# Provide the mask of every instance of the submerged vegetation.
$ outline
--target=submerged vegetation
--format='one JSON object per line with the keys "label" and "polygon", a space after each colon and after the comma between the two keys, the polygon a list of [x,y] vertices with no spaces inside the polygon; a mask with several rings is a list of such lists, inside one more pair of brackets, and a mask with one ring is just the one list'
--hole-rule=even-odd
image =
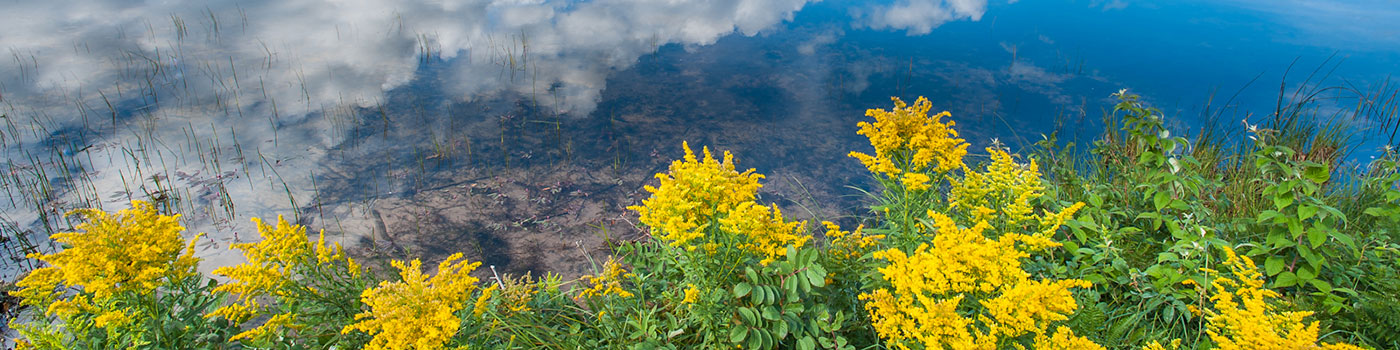
{"label": "submerged vegetation", "polygon": [[996,143],[975,154],[956,131],[949,112],[929,114],[933,104],[922,98],[910,105],[896,98],[892,110],[870,109],[858,127],[873,149],[849,154],[869,170],[879,188],[866,190],[870,210],[853,229],[831,222],[789,221],[775,204],[759,202],[762,174],[739,168],[733,155],[682,145],[683,155],[645,189],[651,198],[632,208],[650,234],[642,240],[619,242],[596,274],[568,282],[553,274],[541,277],[498,275],[454,254],[427,272],[419,259],[362,266],[336,246],[280,218],[274,226],[255,221],[262,241],[235,245],[247,262],[214,270],[217,280],[198,274],[182,227],[153,204],[139,201],[115,215],[89,209],[75,231],[53,236],[66,249],[31,256],[47,264],[27,274],[12,294],[30,308],[10,324],[20,332],[19,348],[58,349],[143,348],[412,349],[482,348],[1017,349],[1340,349],[1400,347],[1400,275],[1400,154],[1392,149],[1355,171],[1342,166],[1348,145],[1298,119],[1250,127],[1248,141],[1172,137],[1161,112],[1122,91],[1105,132],[1086,153],[1051,137],[1018,155]]}

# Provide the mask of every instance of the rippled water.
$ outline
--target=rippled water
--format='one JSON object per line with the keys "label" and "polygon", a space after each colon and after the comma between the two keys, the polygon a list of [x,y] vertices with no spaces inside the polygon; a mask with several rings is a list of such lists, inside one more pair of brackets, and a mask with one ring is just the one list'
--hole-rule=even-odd
{"label": "rippled water", "polygon": [[[734,151],[741,164],[768,175],[762,200],[778,203],[790,218],[850,220],[862,194],[846,185],[867,185],[863,171],[845,152],[866,148],[854,131],[866,108],[889,106],[889,96],[931,98],[936,108],[951,111],[958,128],[976,149],[997,142],[1020,149],[1057,130],[1062,140],[1082,142],[1096,133],[1110,93],[1127,88],[1166,111],[1178,131],[1189,132],[1208,114],[1230,129],[1268,116],[1283,91],[1342,85],[1356,91],[1382,91],[1400,63],[1400,6],[1392,2],[1256,1],[1197,2],[1069,1],[1032,2],[938,1],[459,1],[388,3],[348,1],[129,2],[88,0],[71,2],[1,1],[0,113],[7,201],[0,202],[5,254],[14,258],[27,249],[50,249],[41,236],[69,227],[59,213],[96,204],[113,211],[133,199],[153,199],[182,214],[188,228],[211,233],[200,250],[209,267],[239,260],[226,244],[255,237],[247,218],[285,214],[373,257],[429,256],[461,251],[508,271],[581,272],[614,241],[640,237],[623,207],[646,196],[639,188],[680,154],[680,142]],[[1345,114],[1369,148],[1389,142],[1385,121]],[[1359,101],[1329,95],[1315,106],[1322,115]],[[29,262],[6,258],[7,272]]]}

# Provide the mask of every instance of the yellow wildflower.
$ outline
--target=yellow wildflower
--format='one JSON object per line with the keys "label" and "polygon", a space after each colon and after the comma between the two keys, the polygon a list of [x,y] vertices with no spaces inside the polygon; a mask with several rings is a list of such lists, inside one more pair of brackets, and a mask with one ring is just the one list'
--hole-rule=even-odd
{"label": "yellow wildflower", "polygon": [[[935,234],[928,243],[922,244],[910,254],[896,248],[876,252],[872,255],[889,263],[878,270],[889,286],[861,294],[877,334],[893,348],[908,349],[910,344],[921,344],[923,348],[985,349],[996,348],[999,340],[1016,338],[1029,333],[1038,335],[1037,345],[1060,344],[1070,348],[1094,348],[1092,342],[1062,330],[1049,337],[1044,336],[1051,323],[1065,320],[1078,306],[1069,289],[1091,287],[1090,282],[1079,280],[1031,280],[1028,273],[1022,269],[1020,259],[1029,256],[1027,252],[1060,245],[1038,234],[1005,233],[994,239],[984,234],[993,227],[983,220],[970,228],[960,228],[952,218],[937,212],[928,211]],[[979,313],[966,318],[957,311],[959,304],[966,297],[974,297],[981,306]]]}
{"label": "yellow wildflower", "polygon": [[1097,344],[1086,338],[1074,335],[1073,331],[1069,328],[1064,326],[1059,326],[1054,334],[1048,337],[1043,334],[1036,335],[1034,349],[1039,350],[1101,350],[1105,349],[1102,345]]}
{"label": "yellow wildflower", "polygon": [[106,310],[97,317],[94,320],[95,325],[102,328],[111,329],[115,329],[124,327],[130,325],[133,321],[127,310]]}
{"label": "yellow wildflower", "polygon": [[15,295],[50,300],[57,297],[54,289],[60,284],[72,287],[79,287],[99,302],[121,293],[149,294],[169,279],[180,279],[194,275],[198,259],[193,256],[193,242],[186,243],[180,236],[184,229],[178,222],[178,216],[160,215],[152,204],[144,201],[134,201],[130,209],[122,210],[114,215],[95,209],[74,210],[69,214],[84,216],[88,221],[76,226],[78,232],[66,232],[53,235],[52,239],[68,248],[52,254],[29,254],[30,258],[40,259],[52,267],[38,269],[16,284],[23,289]]}
{"label": "yellow wildflower", "polygon": [[862,256],[878,243],[882,239],[886,236],[882,235],[865,235],[862,231],[864,225],[860,225],[853,231],[842,231],[838,225],[829,221],[823,221],[822,223],[827,229],[825,235],[829,247],[828,251],[843,259],[854,259]]}
{"label": "yellow wildflower", "polygon": [[1071,293],[1070,288],[1087,288],[1093,286],[1090,282],[1079,280],[1043,280],[1023,282],[1003,291],[1000,296],[989,300],[982,300],[981,304],[998,326],[997,331],[1008,337],[1015,337],[1028,333],[1042,333],[1051,322],[1062,321],[1068,319],[1067,315],[1071,314],[1079,307]]}
{"label": "yellow wildflower", "polygon": [[1307,311],[1289,312],[1280,312],[1268,301],[1279,296],[1277,292],[1264,288],[1263,275],[1250,258],[1239,256],[1229,247],[1225,247],[1226,260],[1225,265],[1229,266],[1234,278],[1217,278],[1211,283],[1217,293],[1210,297],[1213,307],[1204,311],[1208,324],[1207,334],[1220,350],[1265,349],[1362,349],[1356,346],[1345,344],[1317,344],[1319,322],[1304,323],[1303,319],[1313,314]]}
{"label": "yellow wildflower", "polygon": [[360,298],[370,309],[355,316],[357,323],[345,327],[341,332],[346,333],[359,330],[374,336],[364,349],[438,349],[455,334],[462,321],[454,314],[463,308],[478,279],[469,275],[481,263],[471,263],[462,259],[462,254],[457,252],[438,265],[437,274],[429,278],[422,273],[420,260],[415,259],[406,264],[399,260],[392,261],[391,265],[399,269],[402,282],[381,282],[378,287],[365,290]]}
{"label": "yellow wildflower", "polygon": [[695,302],[699,300],[700,290],[693,284],[688,284],[686,289],[684,291],[684,297],[681,304],[690,304]]}
{"label": "yellow wildflower", "polygon": [[946,111],[930,116],[931,102],[921,96],[911,107],[899,98],[891,98],[896,106],[890,111],[879,109],[868,109],[865,115],[875,119],[874,123],[860,121],[858,134],[866,135],[875,151],[874,155],[851,151],[850,156],[859,159],[872,173],[892,178],[906,171],[945,173],[962,166],[962,159],[966,154],[967,143],[958,137],[951,120],[945,124],[940,119],[952,115]]}
{"label": "yellow wildflower", "polygon": [[295,315],[288,313],[276,314],[261,325],[252,329],[237,334],[230,338],[230,341],[249,340],[264,340],[269,339],[278,334],[283,329],[294,325]]}
{"label": "yellow wildflower", "polygon": [[498,285],[491,285],[488,287],[483,289],[475,302],[473,308],[473,317],[480,317],[488,308],[490,300],[494,294],[498,287]]}
{"label": "yellow wildflower", "polygon": [[621,283],[621,278],[629,278],[633,276],[632,274],[627,272],[614,258],[610,257],[608,261],[604,264],[604,272],[598,276],[586,275],[580,279],[587,280],[591,287],[582,291],[580,295],[581,298],[588,298],[597,296],[616,295],[622,297],[632,297],[632,293],[623,289]]}
{"label": "yellow wildflower", "polygon": [[760,185],[758,181],[764,175],[754,173],[753,168],[743,172],[736,171],[732,155],[728,152],[724,152],[723,161],[717,161],[707,148],[703,148],[703,158],[697,158],[687,143],[683,143],[685,154],[684,159],[673,162],[667,173],[660,173],[655,176],[661,181],[658,187],[646,186],[646,190],[653,195],[640,206],[628,207],[638,212],[642,223],[652,228],[652,233],[672,246],[694,250],[696,246],[688,243],[704,236],[704,226],[719,214],[728,212],[742,203],[752,202]]}
{"label": "yellow wildflower", "polygon": [[929,182],[930,178],[927,174],[910,172],[904,174],[902,178],[902,182],[906,190],[912,192],[917,192],[926,190],[930,188]]}
{"label": "yellow wildflower", "polygon": [[1044,195],[1045,186],[1042,182],[1036,161],[1032,159],[1026,164],[1017,163],[1009,153],[996,148],[986,148],[993,163],[985,165],[985,171],[981,172],[974,171],[964,166],[964,176],[960,179],[950,179],[951,186],[948,200],[950,208],[961,211],[974,221],[992,221],[994,210],[989,208],[1001,208],[999,217],[1008,224],[1014,226],[1032,218],[1034,201]]}
{"label": "yellow wildflower", "polygon": [[780,257],[786,256],[788,245],[799,247],[803,246],[812,237],[803,233],[805,226],[805,222],[785,222],[777,206],[769,206],[759,205],[753,202],[745,202],[738,205],[725,217],[718,221],[726,232],[738,233],[747,237],[739,248],[758,254],[762,257],[761,264],[766,265]]}
{"label": "yellow wildflower", "polygon": [[1143,350],[1175,350],[1179,348],[1181,341],[1180,339],[1174,339],[1166,346],[1155,340],[1144,346]]}

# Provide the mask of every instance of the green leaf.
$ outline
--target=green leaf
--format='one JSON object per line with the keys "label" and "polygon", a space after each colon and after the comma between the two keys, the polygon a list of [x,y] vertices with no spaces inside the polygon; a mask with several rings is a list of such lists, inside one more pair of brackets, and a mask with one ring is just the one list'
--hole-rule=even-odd
{"label": "green leaf", "polygon": [[759,330],[755,330],[753,335],[748,338],[747,345],[749,349],[768,349],[763,347],[764,341],[763,336],[766,332]]}
{"label": "green leaf", "polygon": [[1285,264],[1283,257],[1275,255],[1268,257],[1265,261],[1265,270],[1268,276],[1274,276],[1279,274],[1283,269]]}
{"label": "green leaf", "polygon": [[738,308],[738,312],[745,324],[757,324],[758,318],[756,312],[752,308],[742,307]]}
{"label": "green leaf", "polygon": [[740,326],[731,329],[729,336],[730,341],[733,343],[738,343],[743,341],[747,337],[749,332],[749,328],[745,326]]}
{"label": "green leaf", "polygon": [[805,336],[797,341],[797,350],[814,350],[816,346],[814,339],[810,336]]}
{"label": "green leaf", "polygon": [[1154,208],[1159,211],[1163,209],[1168,204],[1171,199],[1169,193],[1162,191],[1157,191],[1153,198]]}
{"label": "green leaf", "polygon": [[1321,279],[1311,279],[1308,283],[1312,285],[1320,291],[1324,293],[1330,294],[1333,290],[1333,286],[1329,283]]}
{"label": "green leaf", "polygon": [[787,322],[782,321],[778,322],[775,322],[774,329],[774,333],[776,338],[781,339],[785,338],[789,331],[789,326]]}
{"label": "green leaf", "polygon": [[753,288],[749,283],[744,282],[740,282],[733,287],[733,294],[735,298],[739,298],[743,297],[751,292]]}
{"label": "green leaf", "polygon": [[1317,213],[1319,209],[1317,207],[1310,204],[1303,204],[1298,208],[1299,220],[1306,220],[1312,217]]}
{"label": "green leaf", "polygon": [[1310,266],[1304,265],[1299,267],[1296,271],[1296,275],[1300,281],[1307,281],[1316,278],[1317,272]]}
{"label": "green leaf", "polygon": [[1293,286],[1298,283],[1298,279],[1296,275],[1291,272],[1286,271],[1279,274],[1276,278],[1274,282],[1274,287],[1281,288]]}
{"label": "green leaf", "polygon": [[1326,242],[1327,235],[1326,231],[1318,227],[1314,227],[1308,230],[1307,235],[1311,247],[1315,248],[1319,247]]}
{"label": "green leaf", "polygon": [[1293,192],[1282,192],[1274,196],[1273,201],[1277,210],[1282,210],[1287,207],[1293,204],[1295,199],[1295,196]]}
{"label": "green leaf", "polygon": [[825,274],[820,273],[815,269],[809,269],[805,271],[805,276],[808,282],[813,286],[817,287],[821,287],[825,285]]}
{"label": "green leaf", "polygon": [[1304,177],[1318,184],[1326,182],[1330,176],[1330,171],[1328,166],[1324,164],[1318,164],[1314,163],[1312,164],[1307,164],[1304,173]]}
{"label": "green leaf", "polygon": [[761,312],[761,317],[770,321],[775,320],[779,320],[780,314],[777,309],[771,306],[765,306]]}

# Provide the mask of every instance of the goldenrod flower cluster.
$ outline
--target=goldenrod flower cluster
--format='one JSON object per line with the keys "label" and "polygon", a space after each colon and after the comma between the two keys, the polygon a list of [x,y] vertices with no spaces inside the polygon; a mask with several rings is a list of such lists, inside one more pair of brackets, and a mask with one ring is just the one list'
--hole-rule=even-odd
{"label": "goldenrod flower cluster", "polygon": [[634,277],[632,273],[626,271],[614,258],[610,257],[608,261],[604,264],[603,272],[598,276],[586,275],[580,279],[586,280],[591,287],[582,291],[580,295],[581,298],[587,298],[599,296],[615,295],[621,297],[631,297],[633,294],[621,287],[621,279]]}
{"label": "goldenrod flower cluster", "polygon": [[858,134],[865,135],[875,150],[875,155],[852,151],[849,156],[857,158],[873,173],[883,175],[890,179],[900,179],[910,191],[928,189],[929,172],[944,173],[962,167],[968,144],[952,128],[953,122],[942,123],[942,118],[952,115],[946,111],[930,116],[931,101],[921,96],[912,106],[897,98],[891,98],[896,106],[890,112],[880,108],[866,110],[866,116],[875,118],[875,123],[860,122]]}
{"label": "goldenrod flower cluster", "polygon": [[[194,257],[193,240],[187,244],[180,235],[185,230],[178,222],[178,216],[160,215],[153,205],[144,201],[134,201],[131,208],[111,214],[95,209],[75,210],[69,214],[84,216],[88,221],[76,226],[77,231],[54,234],[52,238],[66,248],[53,254],[29,254],[29,258],[42,260],[50,266],[34,270],[16,284],[20,289],[12,295],[22,298],[27,305],[45,306],[48,315],[70,316],[78,312],[89,312],[100,314],[95,321],[99,327],[118,327],[132,323],[131,316],[114,303],[114,298],[123,294],[150,295],[159,287],[172,281],[194,276],[198,259]],[[58,291],[61,286],[81,288],[82,293],[67,297]]]}
{"label": "goldenrod flower cluster", "polygon": [[1216,294],[1209,296],[1214,308],[1205,310],[1208,327],[1207,334],[1220,350],[1263,349],[1362,349],[1359,347],[1342,343],[1318,344],[1319,322],[1304,323],[1304,319],[1313,313],[1305,311],[1291,312],[1278,311],[1269,301],[1280,296],[1277,292],[1264,288],[1263,275],[1250,258],[1239,256],[1226,246],[1225,251],[1227,257],[1226,262],[1235,278],[1218,278],[1211,282]]}
{"label": "goldenrod flower cluster", "polygon": [[[1065,320],[1078,306],[1069,289],[1090,287],[1090,283],[1082,280],[1031,280],[1029,274],[1022,269],[1020,259],[1029,256],[1028,252],[1060,246],[1040,234],[1005,233],[994,239],[986,237],[992,227],[983,220],[971,228],[960,228],[949,216],[929,211],[936,233],[929,244],[923,244],[910,255],[896,248],[877,252],[873,255],[890,263],[878,270],[890,285],[861,295],[878,335],[899,349],[908,349],[910,344],[919,344],[925,348],[984,349],[996,348],[1000,341],[1028,334],[1044,335],[1052,322]],[[962,301],[969,297],[977,299],[983,311],[973,317],[965,317],[958,311]],[[1051,339],[1065,338],[1062,344],[1093,344],[1087,340],[1057,332]]]}
{"label": "goldenrod flower cluster", "polygon": [[858,226],[854,231],[844,231],[836,224],[829,221],[821,222],[826,229],[825,236],[827,240],[828,251],[839,258],[844,259],[853,259],[861,257],[886,236],[883,235],[866,235],[862,232],[863,225]]}
{"label": "goldenrod flower cluster", "polygon": [[983,172],[974,171],[964,166],[964,177],[960,179],[950,179],[949,207],[966,215],[973,221],[989,221],[997,217],[1003,218],[1009,225],[1017,225],[1031,219],[1033,212],[1033,200],[1043,197],[1045,188],[1036,162],[1033,158],[1026,164],[1018,164],[1010,154],[1000,149],[990,147],[986,149],[992,161]]}
{"label": "goldenrod flower cluster", "polygon": [[721,213],[727,213],[742,203],[753,202],[757,189],[762,186],[757,182],[764,177],[750,169],[742,173],[735,170],[732,154],[725,151],[722,162],[715,159],[707,147],[703,149],[703,158],[698,158],[687,143],[683,143],[685,158],[672,162],[667,173],[658,173],[655,177],[661,182],[658,187],[646,186],[645,190],[653,194],[642,205],[628,207],[640,213],[640,222],[652,228],[653,234],[673,246],[693,250],[698,246],[689,243],[704,236],[707,225]]}
{"label": "goldenrod flower cluster", "polygon": [[739,244],[739,248],[754,253],[760,254],[762,258],[761,264],[766,265],[780,257],[785,256],[789,245],[801,247],[812,237],[803,233],[805,229],[804,222],[785,222],[777,205],[769,206],[759,205],[751,201],[740,204],[719,221],[725,232],[738,233],[746,238]]}
{"label": "goldenrod flower cluster", "polygon": [[651,228],[653,235],[673,246],[692,251],[703,247],[706,255],[718,249],[731,246],[758,255],[762,263],[766,264],[786,255],[786,246],[803,246],[812,237],[804,233],[805,222],[786,222],[777,206],[758,205],[755,201],[757,190],[762,186],[757,182],[764,177],[750,169],[741,173],[736,170],[732,155],[726,151],[722,161],[715,160],[708,148],[703,148],[703,157],[697,157],[687,144],[683,144],[685,157],[672,163],[667,173],[656,174],[661,183],[658,187],[646,186],[646,190],[653,195],[641,205],[628,207],[640,213],[640,221]]}
{"label": "goldenrod flower cluster", "polygon": [[699,300],[700,292],[699,288],[692,284],[688,284],[686,289],[684,291],[684,296],[681,304],[690,304],[694,303]]}
{"label": "goldenrod flower cluster", "polygon": [[[320,233],[318,242],[312,244],[308,239],[304,227],[290,224],[279,215],[276,226],[267,225],[257,217],[252,219],[262,240],[257,243],[235,243],[231,247],[241,251],[248,262],[239,265],[221,267],[214,270],[213,274],[230,278],[230,282],[216,287],[215,292],[226,292],[236,295],[236,301],[215,310],[206,317],[221,317],[240,324],[268,308],[259,304],[259,299],[269,297],[284,301],[304,295],[315,295],[319,293],[313,286],[298,283],[295,279],[311,270],[325,268],[336,262],[344,262],[351,275],[359,275],[359,268],[352,258],[346,257],[340,244],[326,245],[324,230]],[[230,340],[265,339],[286,326],[297,327],[295,314],[285,312],[276,314],[262,325],[236,335]]]}
{"label": "goldenrod flower cluster", "polygon": [[[512,313],[530,312],[529,303],[534,297],[536,293],[536,289],[539,285],[529,274],[513,278],[508,276],[500,280],[499,296],[505,311]],[[492,293],[484,292],[482,296],[489,297]],[[485,301],[478,300],[479,303],[485,303]],[[480,311],[474,310],[475,315]]]}
{"label": "goldenrod flower cluster", "polygon": [[370,309],[355,316],[357,323],[345,327],[342,332],[362,331],[374,336],[364,349],[439,349],[456,333],[462,321],[455,313],[463,309],[476,287],[478,279],[469,275],[480,263],[472,263],[462,259],[462,253],[455,253],[439,264],[436,275],[428,277],[423,274],[420,261],[415,259],[406,264],[399,260],[392,261],[391,265],[399,269],[402,282],[381,282],[377,287],[365,290],[360,298]]}

